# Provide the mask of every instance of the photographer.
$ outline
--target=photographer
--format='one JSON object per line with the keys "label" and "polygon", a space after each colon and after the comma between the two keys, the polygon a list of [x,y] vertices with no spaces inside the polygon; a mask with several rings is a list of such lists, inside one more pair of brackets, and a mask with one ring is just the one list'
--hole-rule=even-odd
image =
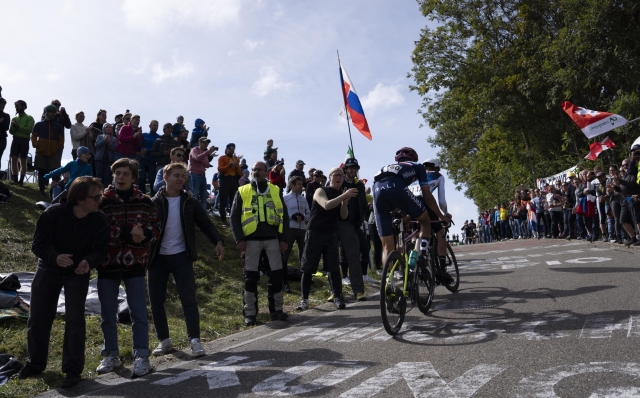
{"label": "photographer", "polygon": [[292,176],[289,180],[290,193],[284,195],[284,203],[290,216],[289,224],[290,226],[289,233],[287,237],[287,250],[282,254],[284,292],[288,293],[291,291],[288,285],[287,275],[288,270],[287,263],[295,241],[298,245],[298,253],[299,261],[301,262],[304,249],[304,241],[306,230],[306,222],[309,220],[311,212],[306,199],[301,194],[304,184],[303,178],[299,176]]}
{"label": "photographer", "polygon": [[216,150],[219,149],[212,144],[211,148],[207,148],[211,141],[206,137],[203,136],[198,139],[198,146],[194,147],[189,153],[189,172],[192,180],[194,197],[200,202],[204,210],[206,210],[206,199],[208,195],[206,185],[207,185],[205,172],[207,168],[212,167],[209,160],[217,156]]}

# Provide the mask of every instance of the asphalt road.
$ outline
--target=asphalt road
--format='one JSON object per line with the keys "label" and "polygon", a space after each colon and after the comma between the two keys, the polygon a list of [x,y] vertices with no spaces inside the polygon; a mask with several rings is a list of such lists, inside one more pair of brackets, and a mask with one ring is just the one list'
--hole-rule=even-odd
{"label": "asphalt road", "polygon": [[[407,316],[403,330],[394,339],[387,335],[381,325],[378,295],[360,303],[350,302],[345,310],[337,311],[330,305],[298,315],[286,323],[274,322],[207,344],[208,357],[183,362],[184,353],[168,356],[151,375],[134,380],[114,374],[81,383],[74,392],[60,391],[65,396],[79,395],[113,397],[133,397],[156,396],[169,397],[298,395],[312,397],[633,397],[640,396],[640,334],[639,251],[611,244],[543,240],[519,241],[456,247],[461,276],[460,291],[454,294],[438,286],[432,311],[425,317],[415,308]],[[55,396],[56,391],[44,395]]]}

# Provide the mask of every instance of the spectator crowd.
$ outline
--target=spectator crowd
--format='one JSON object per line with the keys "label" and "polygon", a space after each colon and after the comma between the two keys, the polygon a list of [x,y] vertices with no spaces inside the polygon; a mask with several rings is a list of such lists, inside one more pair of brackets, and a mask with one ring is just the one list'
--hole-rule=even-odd
{"label": "spectator crowd", "polygon": [[[190,133],[181,115],[174,123],[142,122],[142,117],[128,110],[108,122],[107,111],[100,108],[93,121],[86,126],[84,111],[74,113],[75,124],[60,101],[54,98],[35,119],[25,101],[14,101],[16,116],[12,118],[4,111],[7,101],[0,97],[0,158],[11,135],[9,177],[10,185],[24,185],[29,149],[35,149],[34,168],[41,197],[50,197],[52,204],[42,214],[35,228],[32,250],[39,260],[33,285],[27,339],[28,361],[19,374],[20,379],[38,375],[46,369],[50,333],[56,312],[57,297],[64,287],[66,298],[66,321],[61,370],[67,375],[61,387],[76,386],[84,367],[85,333],[84,307],[91,270],[97,271],[103,345],[97,373],[108,373],[121,366],[116,319],[119,287],[124,285],[132,322],[133,376],[143,376],[150,371],[149,355],[164,355],[173,349],[165,309],[169,276],[173,277],[183,309],[188,339],[194,358],[206,354],[200,340],[200,325],[193,263],[198,257],[194,230],[198,227],[213,245],[221,262],[225,255],[223,238],[209,216],[218,214],[222,226],[229,228],[242,257],[244,277],[243,303],[244,325],[255,326],[258,309],[258,280],[265,269],[269,279],[267,297],[272,321],[287,321],[283,308],[283,294],[292,292],[288,284],[292,249],[297,244],[302,296],[298,310],[307,309],[311,280],[320,267],[328,274],[331,291],[329,299],[337,309],[346,308],[342,285],[351,284],[355,301],[365,300],[365,283],[374,282],[368,275],[371,241],[375,248],[375,267],[381,267],[381,251],[366,188],[358,176],[359,163],[352,158],[326,175],[316,167],[305,172],[305,162],[299,159],[289,174],[272,140],[268,140],[263,158],[249,165],[236,151],[235,143],[224,144],[221,156],[211,141],[205,120],[197,118]],[[148,344],[147,293],[158,344],[152,351]],[[72,161],[61,165],[65,140],[72,139]],[[205,172],[210,168],[217,170],[209,183]]]}
{"label": "spectator crowd", "polygon": [[521,186],[516,189],[512,200],[504,201],[490,209],[480,213],[477,220],[466,220],[461,229],[462,240],[465,244],[484,243],[518,239],[574,239],[590,241],[600,240],[611,243],[640,246],[637,236],[640,231],[640,185],[638,179],[638,163],[640,159],[640,145],[634,145],[629,152],[629,157],[622,160],[621,165],[611,164],[607,173],[597,166],[592,169],[584,169],[578,172],[569,172],[564,181],[560,180],[531,189]]}

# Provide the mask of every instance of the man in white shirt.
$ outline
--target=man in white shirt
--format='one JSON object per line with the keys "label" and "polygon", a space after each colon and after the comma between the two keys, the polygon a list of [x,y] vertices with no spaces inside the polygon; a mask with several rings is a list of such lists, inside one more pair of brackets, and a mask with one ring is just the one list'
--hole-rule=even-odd
{"label": "man in white shirt", "polygon": [[200,327],[193,262],[197,260],[195,224],[216,247],[216,253],[222,261],[225,253],[222,238],[198,200],[192,197],[183,189],[186,179],[186,165],[181,162],[175,162],[163,167],[163,177],[166,185],[159,190],[153,200],[156,205],[162,232],[158,240],[154,241],[151,246],[148,273],[149,297],[157,337],[160,342],[153,355],[163,355],[172,350],[173,346],[169,331],[165,309],[168,276],[172,273],[184,313],[188,337],[193,356],[200,357],[206,354],[200,340]]}
{"label": "man in white shirt", "polygon": [[296,242],[298,246],[298,253],[299,261],[301,262],[304,249],[304,242],[306,230],[306,224],[310,216],[310,210],[306,198],[301,195],[304,185],[304,181],[302,177],[298,176],[292,176],[289,180],[290,193],[284,195],[284,203],[287,208],[287,212],[289,215],[289,233],[287,237],[287,249],[283,254],[282,258],[283,264],[283,291],[287,293],[291,292],[287,280],[288,270],[287,263],[293,247],[293,243]]}

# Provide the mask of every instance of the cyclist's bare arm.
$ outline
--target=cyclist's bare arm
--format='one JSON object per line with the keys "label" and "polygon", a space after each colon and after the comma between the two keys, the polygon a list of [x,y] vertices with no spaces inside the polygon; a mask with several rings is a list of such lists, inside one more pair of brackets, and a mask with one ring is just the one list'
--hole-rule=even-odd
{"label": "cyclist's bare arm", "polygon": [[428,186],[422,186],[421,189],[423,195],[423,199],[425,203],[431,210],[435,212],[439,219],[448,223],[450,220],[450,218],[443,214],[440,210],[437,203]]}

